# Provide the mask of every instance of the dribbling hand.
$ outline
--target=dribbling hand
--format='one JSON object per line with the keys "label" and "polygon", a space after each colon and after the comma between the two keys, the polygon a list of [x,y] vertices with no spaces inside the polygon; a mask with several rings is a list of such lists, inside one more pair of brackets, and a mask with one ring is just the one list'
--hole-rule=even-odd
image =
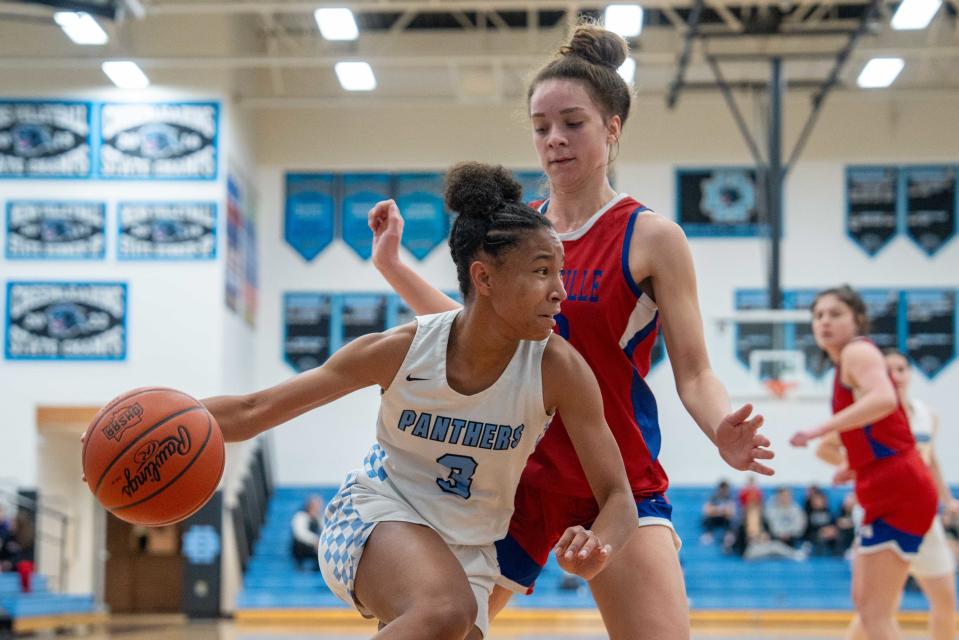
{"label": "dribbling hand", "polygon": [[404,221],[394,200],[390,199],[378,202],[368,213],[368,224],[374,235],[372,243],[372,261],[377,267],[399,259],[399,248],[403,233]]}
{"label": "dribbling hand", "polygon": [[733,468],[742,471],[751,471],[769,476],[774,475],[774,470],[759,461],[772,459],[775,454],[769,449],[770,441],[758,433],[758,429],[764,424],[764,417],[760,414],[750,417],[753,408],[751,404],[746,404],[724,418],[715,432],[716,445],[722,458]]}
{"label": "dribbling hand", "polygon": [[581,577],[586,580],[590,580],[601,572],[610,558],[611,547],[602,543],[595,533],[581,526],[573,526],[566,530],[554,549],[558,564],[564,571]]}

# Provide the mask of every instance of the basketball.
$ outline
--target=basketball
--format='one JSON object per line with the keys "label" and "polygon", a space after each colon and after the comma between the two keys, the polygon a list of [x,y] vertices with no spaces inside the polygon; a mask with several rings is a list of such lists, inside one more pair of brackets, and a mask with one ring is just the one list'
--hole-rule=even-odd
{"label": "basketball", "polygon": [[102,506],[119,518],[134,524],[153,526],[170,524],[187,518],[203,506],[217,488],[224,469],[225,449],[222,434],[214,418],[200,402],[185,393],[169,388],[151,387],[131,390],[115,398],[99,411],[85,431],[82,450],[82,466],[88,486]]}

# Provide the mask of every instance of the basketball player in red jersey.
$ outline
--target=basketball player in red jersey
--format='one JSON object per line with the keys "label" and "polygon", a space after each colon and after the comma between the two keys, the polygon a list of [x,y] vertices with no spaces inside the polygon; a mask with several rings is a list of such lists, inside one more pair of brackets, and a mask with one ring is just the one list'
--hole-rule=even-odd
{"label": "basketball player in red jersey", "polygon": [[852,593],[859,620],[848,637],[889,640],[901,638],[895,618],[901,592],[907,577],[910,560],[915,557],[924,536],[931,526],[938,506],[937,492],[931,476],[918,451],[904,410],[888,372],[884,358],[875,344],[863,337],[868,330],[865,305],[859,295],[847,286],[821,291],[814,300],[812,328],[817,345],[824,350],[835,365],[831,418],[818,427],[798,432],[790,440],[794,446],[804,446],[811,440],[837,433],[845,450],[848,467],[847,475],[854,476],[856,496],[865,513],[857,541],[853,572]]}
{"label": "basketball player in red jersey", "polygon": [[[555,328],[582,354],[600,381],[606,416],[623,455],[637,506],[637,530],[611,563],[589,583],[611,639],[685,640],[689,637],[688,605],[678,554],[679,541],[670,522],[671,507],[663,495],[669,482],[659,462],[660,436],[655,400],[643,379],[649,369],[651,348],[661,321],[680,397],[693,418],[731,467],[771,475],[773,471],[760,461],[772,458],[768,440],[757,433],[762,421],[749,404],[731,412],[728,394],[710,366],[705,346],[694,271],[687,240],[679,227],[611,188],[607,172],[631,104],[630,90],[616,71],[629,52],[622,38],[598,26],[579,26],[555,59],[541,69],[529,88],[528,99],[534,145],[550,184],[550,199],[536,204],[561,235],[565,251],[564,284],[569,290]],[[496,545],[502,576],[491,598],[491,614],[504,607],[512,591],[528,592],[562,531],[569,525],[586,525],[596,517],[596,506],[561,419],[557,416],[527,465],[517,493],[508,537]],[[370,211],[370,225],[374,232],[373,263],[417,313],[436,312],[456,307],[453,302],[399,261],[398,250],[403,223],[395,203],[386,200]]]}

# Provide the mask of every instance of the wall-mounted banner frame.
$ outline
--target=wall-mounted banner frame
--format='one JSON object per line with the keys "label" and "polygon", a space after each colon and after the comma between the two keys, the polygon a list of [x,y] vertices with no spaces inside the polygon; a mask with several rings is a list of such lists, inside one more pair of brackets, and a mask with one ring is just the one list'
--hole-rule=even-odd
{"label": "wall-mounted banner frame", "polygon": [[902,169],[902,190],[905,196],[905,209],[904,222],[906,235],[929,256],[933,256],[955,236],[959,206],[957,202],[957,171],[955,166],[910,166]]}
{"label": "wall-mounted banner frame", "polygon": [[880,289],[865,288],[857,290],[866,305],[866,310],[869,321],[869,337],[876,345],[881,350],[892,348],[897,349],[901,347],[902,335],[900,321],[902,311],[899,291],[892,289]]}
{"label": "wall-mounted banner frame", "polygon": [[284,294],[283,301],[284,347],[284,359],[296,372],[302,372],[323,364],[331,354],[331,333],[332,295],[316,293],[301,292]]}
{"label": "wall-mounted banner frame", "polygon": [[[750,354],[756,350],[770,350],[775,349],[775,325],[771,323],[744,323],[736,325],[735,336],[735,353],[738,360],[748,368],[750,364]],[[768,291],[761,289],[746,289],[735,291],[734,307],[738,311],[769,309],[769,300]]]}
{"label": "wall-mounted banner frame", "polygon": [[870,256],[874,256],[892,240],[898,232],[897,216],[899,193],[898,171],[896,167],[884,166],[854,166],[846,168],[845,182],[846,186],[846,232],[852,241]]}
{"label": "wall-mounted banner frame", "polygon": [[391,191],[391,179],[390,174],[358,173],[356,174],[343,174],[342,179],[342,197],[339,209],[341,222],[340,228],[343,240],[362,260],[371,259],[373,234],[368,225],[368,213],[376,203],[389,198]]}
{"label": "wall-mounted banner frame", "polygon": [[902,292],[902,312],[900,316],[903,326],[902,331],[904,351],[917,368],[929,379],[934,378],[954,360],[956,355],[957,313],[956,312],[956,290],[931,289],[923,290],[907,290]]}
{"label": "wall-mounted banner frame", "polygon": [[109,360],[120,361],[126,358],[126,325],[127,287],[125,283],[113,282],[11,282],[7,284],[7,307],[5,329],[5,358],[12,360]]}
{"label": "wall-mounted banner frame", "polygon": [[516,171],[513,176],[523,186],[522,201],[527,204],[544,200],[548,197],[549,188],[548,179],[542,171]]}
{"label": "wall-mounted banner frame", "polygon": [[395,198],[405,221],[402,243],[417,260],[422,260],[439,245],[446,240],[450,226],[450,219],[444,205],[444,174],[434,173],[422,174],[401,174],[396,176],[395,189]]}
{"label": "wall-mounted banner frame", "polygon": [[309,262],[316,258],[333,241],[335,222],[335,210],[336,176],[332,174],[294,173],[287,173],[285,180],[284,239],[303,259]]}
{"label": "wall-mounted banner frame", "polygon": [[217,234],[217,204],[213,202],[120,202],[118,206],[118,233],[117,258],[123,260],[167,260],[172,259],[187,260],[212,259],[216,256]]}
{"label": "wall-mounted banner frame", "polygon": [[[340,339],[332,345],[334,351],[359,337],[371,333],[383,332],[387,327],[387,298],[386,294],[368,293],[358,293],[340,295],[339,313],[334,314],[334,335],[339,335]],[[339,322],[340,327],[338,332],[336,326]]]}
{"label": "wall-mounted banner frame", "polygon": [[218,144],[219,104],[214,102],[171,102],[167,103],[105,103],[100,106],[97,174],[100,178],[149,180],[154,179],[215,180],[218,172]]}
{"label": "wall-mounted banner frame", "polygon": [[760,197],[755,169],[743,167],[718,167],[714,168],[681,168],[676,170],[676,199],[677,221],[689,237],[754,237],[764,232],[765,227],[760,220]]}
{"label": "wall-mounted banner frame", "polygon": [[89,102],[24,100],[19,101],[1,100],[0,105],[0,178],[20,179],[37,178],[89,178],[93,171],[93,159],[91,130],[93,106]]}
{"label": "wall-mounted banner frame", "polygon": [[415,317],[415,313],[398,294],[389,294],[387,302],[386,326],[390,328],[403,325],[413,321]]}
{"label": "wall-mounted banner frame", "polygon": [[106,248],[105,216],[106,204],[101,202],[63,201],[14,201],[6,203],[6,237],[5,254],[8,259],[104,259]]}

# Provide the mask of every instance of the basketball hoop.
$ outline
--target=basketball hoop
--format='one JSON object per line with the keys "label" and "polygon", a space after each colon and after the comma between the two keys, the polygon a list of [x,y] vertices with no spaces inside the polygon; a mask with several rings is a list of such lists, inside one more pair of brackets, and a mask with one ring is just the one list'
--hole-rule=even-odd
{"label": "basketball hoop", "polygon": [[771,378],[764,381],[763,385],[769,393],[771,397],[781,400],[791,396],[798,386],[798,382],[784,380],[776,378]]}

